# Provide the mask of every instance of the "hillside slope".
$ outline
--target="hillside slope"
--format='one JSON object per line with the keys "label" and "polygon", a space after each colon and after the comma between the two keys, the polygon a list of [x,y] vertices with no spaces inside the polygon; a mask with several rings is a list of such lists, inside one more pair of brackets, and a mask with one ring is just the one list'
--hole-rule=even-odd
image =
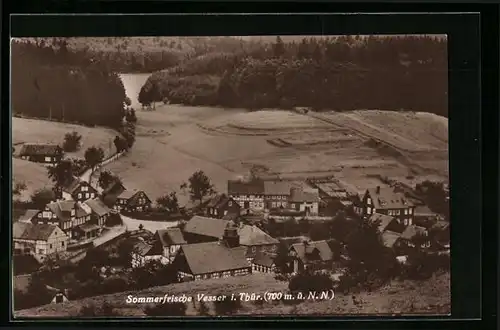
{"label": "hillside slope", "polygon": [[[447,273],[434,276],[430,279],[422,282],[414,282],[410,281],[398,282],[394,281],[385,287],[370,293],[365,292],[355,295],[357,303],[353,303],[351,295],[343,296],[338,293],[333,301],[308,301],[295,305],[286,305],[281,302],[267,303],[260,305],[252,303],[243,303],[243,307],[238,311],[237,315],[253,314],[270,315],[310,314],[323,315],[348,314],[419,314],[423,315],[436,314],[450,314],[450,277]],[[106,302],[115,308],[123,316],[144,316],[143,309],[146,305],[135,305],[126,303],[127,295],[138,297],[158,296],[163,297],[166,293],[179,296],[183,294],[191,296],[196,300],[197,294],[204,293],[215,295],[245,292],[252,293],[262,293],[269,290],[285,292],[287,288],[287,282],[278,282],[268,275],[258,274],[253,274],[248,276],[174,284],[133,292],[126,292],[89,298],[77,301],[71,301],[61,304],[53,304],[27,310],[15,311],[15,317],[54,317],[75,316],[82,306],[93,304],[98,306]],[[188,303],[188,315],[197,315],[196,309],[199,304]]]}

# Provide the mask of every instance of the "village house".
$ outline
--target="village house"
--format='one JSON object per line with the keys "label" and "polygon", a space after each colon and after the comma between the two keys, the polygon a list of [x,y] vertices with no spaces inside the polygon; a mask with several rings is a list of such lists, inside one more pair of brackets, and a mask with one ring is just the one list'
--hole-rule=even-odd
{"label": "village house", "polygon": [[398,243],[401,237],[401,233],[393,232],[394,231],[385,230],[381,235],[382,242],[384,246],[391,249],[396,249],[394,248],[398,247]]}
{"label": "village house", "polygon": [[24,222],[14,222],[13,228],[14,254],[29,254],[46,256],[55,253],[66,251],[69,239],[69,237],[58,227],[54,225],[42,224],[35,224]]}
{"label": "village house", "polygon": [[320,199],[326,203],[338,202],[345,207],[352,205],[352,201],[345,187],[337,180],[332,177],[327,178],[323,178],[313,179],[306,180],[310,185],[318,189]]}
{"label": "village house", "polygon": [[400,238],[399,247],[415,247],[413,241],[418,234],[422,237],[422,242],[420,248],[426,248],[430,247],[430,241],[428,237],[428,231],[424,228],[419,226],[411,225],[405,229]]}
{"label": "village house", "polygon": [[156,231],[153,237],[153,242],[152,247],[151,254],[163,256],[163,263],[171,263],[175,257],[178,251],[182,245],[187,244],[186,240],[184,238],[183,234],[179,228],[169,228]]}
{"label": "village house", "polygon": [[246,247],[247,249],[246,257],[251,261],[259,254],[276,254],[279,245],[279,241],[268,234],[256,226],[252,225],[241,224],[238,228],[238,233],[240,237],[240,245]]}
{"label": "village house", "polygon": [[204,215],[215,218],[222,218],[228,215],[233,216],[239,216],[241,207],[234,199],[230,197],[225,194],[218,194],[211,198],[204,206],[205,210]]}
{"label": "village house", "polygon": [[153,251],[153,246],[146,243],[143,239],[139,239],[133,246],[131,254],[131,264],[132,268],[143,267],[149,262],[156,260],[162,262],[162,255],[158,254]]}
{"label": "village house", "polygon": [[382,234],[386,231],[390,231],[395,232],[400,234],[404,231],[406,227],[398,223],[397,219],[392,216],[385,215],[385,214],[376,213],[374,214],[373,214],[367,219],[369,223],[373,223],[378,222],[378,232]]}
{"label": "village house", "polygon": [[242,276],[252,273],[252,267],[246,257],[246,248],[239,245],[239,240],[238,229],[234,223],[229,222],[225,228],[221,241],[182,245],[173,262],[174,267],[178,270],[178,276],[181,281],[192,280],[199,280],[215,278],[223,278],[233,276]]}
{"label": "village house", "polygon": [[74,177],[72,180],[62,187],[62,198],[66,200],[73,200],[77,201],[82,202],[89,199],[92,199],[98,196],[98,192],[87,182]]}
{"label": "village house", "polygon": [[101,198],[107,206],[114,209],[119,195],[126,190],[126,188],[121,181],[117,180],[114,180],[106,186],[102,191],[101,196]]}
{"label": "village house", "polygon": [[289,204],[289,199],[291,194],[292,184],[286,181],[264,181],[264,198],[265,208],[269,210],[274,209],[284,209],[288,208]]}
{"label": "village house", "polygon": [[86,208],[84,204],[70,200],[64,200],[47,204],[44,210],[38,212],[36,216],[32,220],[32,224],[45,224],[56,225],[72,239],[75,234],[75,229],[78,227],[87,223],[92,219],[88,209]]}
{"label": "village house", "polygon": [[274,261],[274,257],[266,253],[258,253],[252,262],[252,272],[271,273],[275,273],[277,269],[277,268]]}
{"label": "village house", "polygon": [[429,207],[425,205],[419,205],[415,207],[414,214],[414,219],[415,223],[424,223],[430,221],[436,221],[443,220],[443,217],[435,212],[431,211]]}
{"label": "village house", "polygon": [[[197,216],[193,216],[186,224],[183,230],[185,240],[189,243],[215,242],[220,241],[228,225],[233,222],[227,220]],[[258,252],[274,253],[276,252],[279,241],[275,239],[254,225],[241,224],[236,226],[239,238],[239,245],[246,248],[246,256],[250,261]]]}
{"label": "village house", "polygon": [[45,144],[27,143],[22,146],[19,156],[23,159],[34,162],[42,163],[48,165],[54,165],[61,161],[63,155],[63,151],[61,147],[57,145],[49,144]]}
{"label": "village house", "polygon": [[317,215],[319,210],[319,204],[320,200],[318,191],[306,190],[301,189],[297,188],[291,188],[291,194],[289,202],[290,202],[290,208],[297,211],[304,212],[308,215]]}
{"label": "village house", "polygon": [[415,207],[413,203],[405,197],[402,193],[396,192],[391,188],[382,188],[378,186],[374,188],[367,189],[362,199],[361,199],[363,210],[362,216],[368,217],[375,213],[383,214],[395,217],[397,221],[405,226],[409,226],[413,224]]}
{"label": "village house", "polygon": [[292,273],[299,273],[307,269],[316,270],[332,268],[333,262],[334,254],[326,240],[318,241],[303,240],[305,241],[291,245],[288,256],[289,256],[291,265]]}
{"label": "village house", "polygon": [[242,209],[247,213],[264,210],[264,182],[260,180],[256,180],[248,182],[241,181],[237,181],[230,180],[228,183],[228,195],[239,204]]}
{"label": "village house", "polygon": [[92,223],[100,227],[104,227],[111,213],[111,210],[105,205],[103,201],[98,198],[94,198],[96,199],[90,199],[84,202],[83,204],[87,205],[90,209],[91,213],[91,223]]}
{"label": "village house", "polygon": [[141,190],[124,190],[116,197],[116,201],[114,205],[115,210],[121,211],[136,212],[141,212],[149,210],[151,207],[152,202],[145,192]]}

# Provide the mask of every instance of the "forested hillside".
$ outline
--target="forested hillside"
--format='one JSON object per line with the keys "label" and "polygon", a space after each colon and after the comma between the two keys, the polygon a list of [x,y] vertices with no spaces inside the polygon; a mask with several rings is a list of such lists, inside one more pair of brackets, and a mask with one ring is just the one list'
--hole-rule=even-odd
{"label": "forested hillside", "polygon": [[191,56],[178,65],[153,74],[145,84],[139,97],[142,104],[160,101],[193,105],[218,105],[232,107],[261,108],[265,107],[288,108],[299,106],[309,107],[319,111],[326,109],[331,110],[374,109],[426,111],[447,117],[447,44],[444,38],[422,36],[381,38],[373,37],[366,38],[345,36],[336,38],[305,38],[300,42],[284,42],[279,36],[274,43],[239,40],[242,49],[234,51],[203,52],[203,55]]}
{"label": "forested hillside", "polygon": [[116,128],[120,125],[124,114],[125,91],[121,80],[117,74],[109,70],[98,62],[94,62],[80,53],[69,50],[65,41],[53,44],[47,44],[43,40],[37,42],[22,40],[24,41],[13,41],[11,47],[11,88],[12,110],[14,114],[24,116],[91,125],[102,125]]}

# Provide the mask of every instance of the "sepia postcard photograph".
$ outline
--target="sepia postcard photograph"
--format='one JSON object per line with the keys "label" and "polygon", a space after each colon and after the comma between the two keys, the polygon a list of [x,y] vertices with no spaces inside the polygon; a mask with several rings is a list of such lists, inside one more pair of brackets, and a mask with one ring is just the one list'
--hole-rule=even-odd
{"label": "sepia postcard photograph", "polygon": [[91,37],[11,38],[12,188],[12,304],[14,319],[73,318],[272,316],[421,316],[451,314],[448,124],[448,48],[446,35],[367,35],[177,37]]}

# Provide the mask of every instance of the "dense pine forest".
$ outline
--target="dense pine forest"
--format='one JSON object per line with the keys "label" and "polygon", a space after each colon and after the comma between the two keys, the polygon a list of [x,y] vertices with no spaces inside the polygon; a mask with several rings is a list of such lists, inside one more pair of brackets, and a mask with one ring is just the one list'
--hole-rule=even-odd
{"label": "dense pine forest", "polygon": [[442,38],[425,36],[387,37],[383,38],[342,36],[334,38],[305,38],[300,41],[284,42],[279,36],[273,43],[252,41],[250,48],[246,43],[236,52],[212,52],[188,58],[178,65],[153,74],[142,88],[139,99],[144,104],[161,101],[191,105],[208,105],[256,109],[261,108],[290,108],[299,106],[312,108],[317,111],[332,110],[372,109],[422,111],[447,116],[447,42]]}

